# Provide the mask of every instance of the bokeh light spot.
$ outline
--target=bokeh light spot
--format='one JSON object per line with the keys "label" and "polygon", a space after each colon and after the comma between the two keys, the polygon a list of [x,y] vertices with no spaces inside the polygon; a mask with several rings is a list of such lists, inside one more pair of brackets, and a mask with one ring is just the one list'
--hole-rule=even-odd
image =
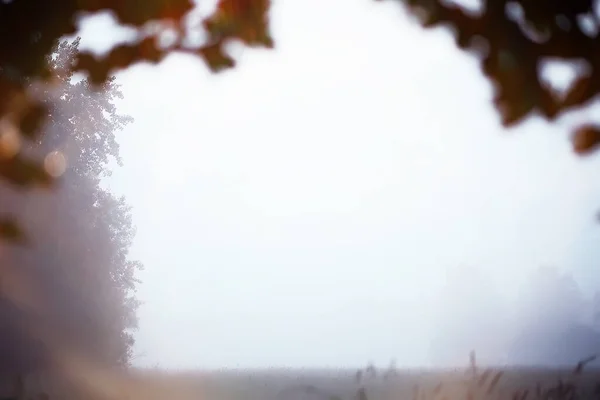
{"label": "bokeh light spot", "polygon": [[47,173],[51,176],[55,178],[60,177],[66,170],[67,164],[65,156],[59,151],[53,151],[46,156],[44,160],[44,167]]}

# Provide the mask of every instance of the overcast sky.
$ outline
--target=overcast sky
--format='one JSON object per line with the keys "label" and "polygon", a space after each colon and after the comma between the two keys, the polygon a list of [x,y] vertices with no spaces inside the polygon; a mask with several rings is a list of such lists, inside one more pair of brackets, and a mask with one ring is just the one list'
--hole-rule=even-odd
{"label": "overcast sky", "polygon": [[[533,268],[549,264],[572,272],[587,293],[600,286],[600,274],[594,273],[600,229],[593,218],[600,204],[599,159],[578,159],[570,150],[567,133],[573,119],[551,126],[535,120],[504,132],[491,105],[491,88],[483,79],[473,58],[457,51],[446,31],[423,32],[410,21],[395,2],[378,3],[368,0],[276,1],[272,14],[276,51],[234,48],[240,67],[213,77],[197,59],[174,55],[157,67],[139,66],[119,75],[126,98],[119,103],[122,112],[134,116],[135,122],[119,135],[125,166],[115,172],[110,184],[115,192],[127,195],[139,231],[131,254],[147,266],[140,274],[140,329],[137,335],[137,364],[176,368],[270,366],[325,366],[386,364],[395,356],[399,365],[429,365],[428,345],[442,304],[436,299],[449,271],[464,265],[482,268],[508,302]],[[83,46],[102,51],[121,37],[110,29],[110,18],[97,18],[82,25]]]}

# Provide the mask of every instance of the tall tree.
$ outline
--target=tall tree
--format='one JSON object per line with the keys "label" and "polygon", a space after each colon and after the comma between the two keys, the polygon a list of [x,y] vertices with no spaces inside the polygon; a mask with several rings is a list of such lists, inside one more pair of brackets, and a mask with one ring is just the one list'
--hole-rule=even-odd
{"label": "tall tree", "polygon": [[[49,343],[43,343],[48,337],[39,331],[41,326],[50,328],[53,337],[60,339],[78,353],[108,365],[125,365],[130,361],[133,342],[132,330],[137,327],[136,310],[139,304],[135,298],[136,272],[142,264],[130,259],[128,253],[135,232],[129,207],[123,198],[116,197],[101,186],[102,178],[111,173],[108,164],[112,158],[120,162],[115,134],[131,121],[131,117],[119,114],[114,104],[115,99],[123,95],[113,79],[107,80],[99,90],[94,90],[88,80],[73,81],[73,72],[67,67],[73,60],[79,44],[77,40],[73,42],[61,42],[49,60],[60,83],[51,90],[39,91],[40,100],[54,104],[42,135],[35,140],[23,144],[20,152],[30,158],[45,156],[44,164],[47,170],[61,179],[54,190],[41,192],[33,196],[28,192],[20,192],[5,184],[0,187],[0,200],[4,210],[17,218],[27,230],[27,246],[5,245],[2,254],[2,262],[17,269],[38,299],[36,310],[16,310],[9,300],[0,306],[21,316],[27,325],[35,327],[40,337],[25,336],[15,321],[5,318],[0,320],[7,335],[30,338],[11,347],[14,352],[12,361],[0,353],[0,368],[4,363],[6,369],[19,365],[26,371],[44,367]],[[43,346],[32,347],[30,343],[39,343]],[[36,350],[25,352],[29,347]]]}

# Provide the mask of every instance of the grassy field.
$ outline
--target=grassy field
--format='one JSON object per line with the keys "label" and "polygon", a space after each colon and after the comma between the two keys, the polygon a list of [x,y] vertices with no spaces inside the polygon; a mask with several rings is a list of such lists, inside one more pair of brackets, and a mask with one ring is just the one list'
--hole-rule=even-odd
{"label": "grassy field", "polygon": [[[493,399],[528,400],[532,399],[557,400],[600,399],[600,368],[580,365],[570,368],[558,369],[524,368],[481,368],[472,363],[469,368],[458,370],[401,370],[387,371],[338,369],[321,370],[311,369],[230,370],[206,372],[179,372],[155,370],[134,370],[109,373],[105,370],[77,364],[75,370],[80,375],[70,374],[74,380],[83,385],[91,396],[84,397],[102,400],[343,400],[462,400]],[[65,392],[50,390],[50,386],[34,384],[24,385],[30,388],[16,396],[4,397],[29,400],[66,399]],[[50,396],[38,396],[44,392]]]}
{"label": "grassy field", "polygon": [[377,400],[407,399],[414,400],[439,399],[512,399],[516,400],[539,399],[600,399],[600,369],[590,368],[576,374],[570,369],[496,369],[484,370],[475,374],[455,371],[436,371],[400,370],[393,376],[368,376],[358,380],[355,370],[322,370],[236,371],[205,373],[189,378],[195,380],[201,389],[204,398],[219,400],[249,399],[254,400]]}

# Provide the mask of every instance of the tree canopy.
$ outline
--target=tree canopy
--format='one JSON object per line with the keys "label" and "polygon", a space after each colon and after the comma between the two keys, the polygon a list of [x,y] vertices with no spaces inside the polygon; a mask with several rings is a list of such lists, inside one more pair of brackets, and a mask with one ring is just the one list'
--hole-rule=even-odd
{"label": "tree canopy", "polygon": [[[0,321],[0,372],[23,373],[46,368],[51,361],[47,336],[39,332],[47,328],[63,343],[68,343],[71,351],[110,366],[126,366],[131,359],[133,342],[132,332],[137,326],[135,289],[138,282],[135,273],[142,265],[129,257],[129,249],[135,233],[130,208],[122,197],[117,197],[102,187],[102,178],[111,172],[108,166],[110,159],[120,160],[115,134],[132,121],[131,117],[119,114],[113,100],[123,95],[113,78],[107,79],[100,90],[94,90],[88,80],[74,80],[72,71],[68,68],[77,51],[79,41],[61,42],[50,57],[49,65],[59,82],[38,98],[50,112],[41,133],[36,139],[21,144],[19,151],[26,157],[44,159],[44,166],[50,175],[60,177],[52,191],[40,191],[34,195],[29,191],[17,191],[5,182],[0,182],[0,203],[4,212],[14,217],[25,230],[27,247],[18,242],[1,243],[2,278],[13,277],[20,291],[35,296],[33,306],[3,289],[0,298],[0,312],[5,315]],[[48,153],[56,159],[49,162]]]}

